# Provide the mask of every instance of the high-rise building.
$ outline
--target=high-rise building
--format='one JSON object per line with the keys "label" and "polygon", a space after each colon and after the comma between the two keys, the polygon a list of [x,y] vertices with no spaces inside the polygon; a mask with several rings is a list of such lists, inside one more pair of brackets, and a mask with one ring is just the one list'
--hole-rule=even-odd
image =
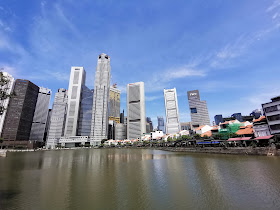
{"label": "high-rise building", "polygon": [[120,123],[124,123],[124,119],[125,115],[124,114],[124,109],[122,113],[120,113]]}
{"label": "high-rise building", "polygon": [[139,138],[140,139],[142,134],[146,133],[146,126],[145,105],[145,99],[144,82],[139,82],[135,83],[132,83],[127,85],[127,138],[130,139],[135,139]]}
{"label": "high-rise building", "polygon": [[211,125],[210,122],[206,101],[201,101],[200,99],[200,95],[198,90],[194,90],[192,91],[188,91],[188,98],[189,106],[191,114],[191,119],[193,127],[196,128],[202,125]]}
{"label": "high-rise building", "polygon": [[165,133],[165,127],[164,118],[162,116],[158,116],[157,118],[158,122],[158,127],[156,128],[160,131],[164,131],[162,132]]}
{"label": "high-rise building", "polygon": [[93,89],[91,90],[87,87],[83,85],[82,88],[81,100],[79,117],[78,122],[78,136],[90,136],[91,129],[92,113],[93,97],[94,91]]}
{"label": "high-rise building", "polygon": [[[7,84],[2,86],[1,89],[1,91],[5,91],[6,94],[11,94],[13,90],[15,80],[14,79],[10,74],[6,72],[2,72],[3,76],[8,80],[8,82]],[[4,122],[6,115],[6,110],[8,106],[10,99],[11,98],[7,98],[5,99],[0,101],[1,106],[4,108],[3,112],[0,116],[0,137],[1,135],[4,124]]]}
{"label": "high-rise building", "polygon": [[146,132],[149,133],[153,131],[153,125],[152,121],[150,117],[147,117],[146,120],[147,124],[146,128]]}
{"label": "high-rise building", "polygon": [[219,125],[219,124],[224,122],[223,117],[222,115],[216,115],[214,116],[215,124],[218,125]]}
{"label": "high-rise building", "polygon": [[49,108],[48,113],[45,129],[44,138],[44,142],[46,142],[48,135],[50,125],[50,121],[51,117],[52,109],[50,109]]}
{"label": "high-rise building", "polygon": [[78,123],[80,107],[82,91],[82,87],[85,83],[86,74],[84,68],[82,67],[72,67],[71,70],[69,85],[68,94],[68,106],[66,122],[65,127],[65,131],[64,136],[77,136],[78,128]]}
{"label": "high-rise building", "polygon": [[107,139],[108,135],[108,122],[109,118],[108,107],[109,100],[110,82],[111,72],[110,59],[111,58],[107,55],[103,53],[99,55],[98,60],[95,76],[95,82],[94,91],[92,119],[91,130],[91,140],[90,145],[99,145],[103,139]]}
{"label": "high-rise building", "polygon": [[15,96],[10,99],[2,132],[2,136],[4,140],[3,145],[8,147],[13,146],[30,147],[34,146],[32,140],[30,143],[29,139],[36,105],[39,90],[38,86],[27,80],[18,79],[15,81],[14,90]]}
{"label": "high-rise building", "polygon": [[40,142],[43,142],[44,140],[44,136],[46,125],[49,109],[49,104],[51,96],[51,90],[47,88],[41,87],[40,86],[36,105],[35,112],[34,114],[32,126],[29,139],[32,140]]}
{"label": "high-rise building", "polygon": [[166,116],[166,133],[170,134],[174,134],[180,131],[180,127],[179,114],[177,97],[176,88],[172,89],[164,89],[165,108]]}
{"label": "high-rise building", "polygon": [[[280,96],[276,96],[278,97],[271,98],[271,102],[266,103],[262,104],[262,107],[267,120],[270,131],[270,132],[272,135],[276,134],[280,134]],[[277,135],[278,141],[279,139],[279,135]]]}
{"label": "high-rise building", "polygon": [[116,84],[111,87],[110,86],[109,108],[109,120],[112,120],[116,122],[116,123],[120,123],[120,97],[121,91],[117,89],[117,88]]}
{"label": "high-rise building", "polygon": [[57,90],[59,91],[55,94],[55,97],[52,109],[48,134],[47,141],[47,148],[53,148],[57,145],[59,138],[63,136],[64,134],[66,117],[67,109],[68,96],[67,91],[66,89],[61,88]]}

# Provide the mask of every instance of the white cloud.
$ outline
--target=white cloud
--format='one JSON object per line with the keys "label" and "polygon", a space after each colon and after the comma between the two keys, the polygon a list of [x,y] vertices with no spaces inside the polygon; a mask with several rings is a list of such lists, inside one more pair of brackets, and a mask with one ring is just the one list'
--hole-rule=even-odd
{"label": "white cloud", "polygon": [[16,76],[17,78],[17,74],[18,74],[15,68],[6,64],[0,64],[0,70],[4,72],[7,72],[15,78]]}
{"label": "white cloud", "polygon": [[266,12],[269,12],[279,7],[280,7],[280,0],[275,0],[266,10]]}

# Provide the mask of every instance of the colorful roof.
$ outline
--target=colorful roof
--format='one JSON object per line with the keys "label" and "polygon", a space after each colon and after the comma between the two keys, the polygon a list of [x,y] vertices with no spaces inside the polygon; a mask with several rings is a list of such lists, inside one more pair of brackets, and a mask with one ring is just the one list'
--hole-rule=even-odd
{"label": "colorful roof", "polygon": [[211,137],[212,135],[211,129],[210,131],[208,131],[204,133],[201,135],[202,137],[206,136]]}
{"label": "colorful roof", "polygon": [[274,135],[270,135],[268,136],[262,136],[255,138],[255,140],[266,139],[270,139],[270,138],[274,137]]}
{"label": "colorful roof", "polygon": [[237,138],[230,138],[226,141],[236,141],[247,140],[251,140],[251,137],[239,137]]}
{"label": "colorful roof", "polygon": [[261,116],[260,118],[253,120],[253,122],[258,122],[266,120],[266,117],[265,116]]}
{"label": "colorful roof", "polygon": [[246,128],[241,129],[236,132],[237,135],[244,135],[249,134],[247,135],[252,134],[253,134],[253,130],[252,125],[249,125],[245,127]]}
{"label": "colorful roof", "polygon": [[200,126],[194,130],[200,130],[206,125],[202,125]]}

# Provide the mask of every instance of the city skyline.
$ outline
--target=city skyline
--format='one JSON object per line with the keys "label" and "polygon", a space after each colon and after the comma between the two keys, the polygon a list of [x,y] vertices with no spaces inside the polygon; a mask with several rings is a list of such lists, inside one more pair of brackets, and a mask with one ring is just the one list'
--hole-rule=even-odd
{"label": "city skyline", "polygon": [[[146,113],[156,125],[157,116],[165,116],[163,89],[176,87],[177,91],[181,122],[190,121],[190,115],[187,97],[187,90],[199,89],[202,97],[207,102],[211,123],[217,113],[226,116],[239,112],[246,116],[253,110],[261,107],[262,102],[279,95],[280,86],[274,76],[279,70],[280,62],[276,57],[280,47],[278,34],[280,25],[279,4],[275,1],[258,2],[252,1],[231,3],[227,2],[213,1],[208,3],[203,1],[189,2],[168,2],[160,5],[146,1],[136,9],[134,1],[119,6],[112,2],[108,3],[103,9],[103,2],[91,3],[77,3],[71,0],[64,3],[60,1],[47,2],[28,1],[29,10],[28,14],[22,9],[26,3],[19,2],[16,6],[8,2],[0,2],[0,65],[15,78],[28,79],[39,86],[48,87],[54,91],[60,88],[68,89],[69,71],[70,66],[84,66],[87,73],[87,85],[92,89],[94,84],[95,58],[103,52],[111,56],[112,76],[111,84],[116,82],[121,92],[121,109],[126,109],[126,84],[136,81],[145,81],[146,97]],[[90,15],[81,13],[85,7],[91,11]],[[262,83],[263,74],[268,82]],[[50,105],[55,98],[53,93]],[[174,22],[180,23],[175,27]],[[114,20],[118,16],[120,21]],[[21,24],[22,19],[26,24]],[[272,43],[274,48],[269,48]],[[75,14],[71,13],[75,8]]]}

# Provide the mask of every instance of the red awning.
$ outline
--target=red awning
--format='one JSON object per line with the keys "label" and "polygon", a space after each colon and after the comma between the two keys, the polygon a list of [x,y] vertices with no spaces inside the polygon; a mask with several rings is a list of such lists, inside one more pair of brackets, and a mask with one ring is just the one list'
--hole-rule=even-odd
{"label": "red awning", "polygon": [[268,136],[262,136],[255,138],[255,140],[266,139],[270,139],[270,138],[274,137],[274,135],[270,135]]}
{"label": "red awning", "polygon": [[245,140],[249,140],[252,138],[250,137],[241,137],[237,138],[230,138],[226,141],[238,141]]}

